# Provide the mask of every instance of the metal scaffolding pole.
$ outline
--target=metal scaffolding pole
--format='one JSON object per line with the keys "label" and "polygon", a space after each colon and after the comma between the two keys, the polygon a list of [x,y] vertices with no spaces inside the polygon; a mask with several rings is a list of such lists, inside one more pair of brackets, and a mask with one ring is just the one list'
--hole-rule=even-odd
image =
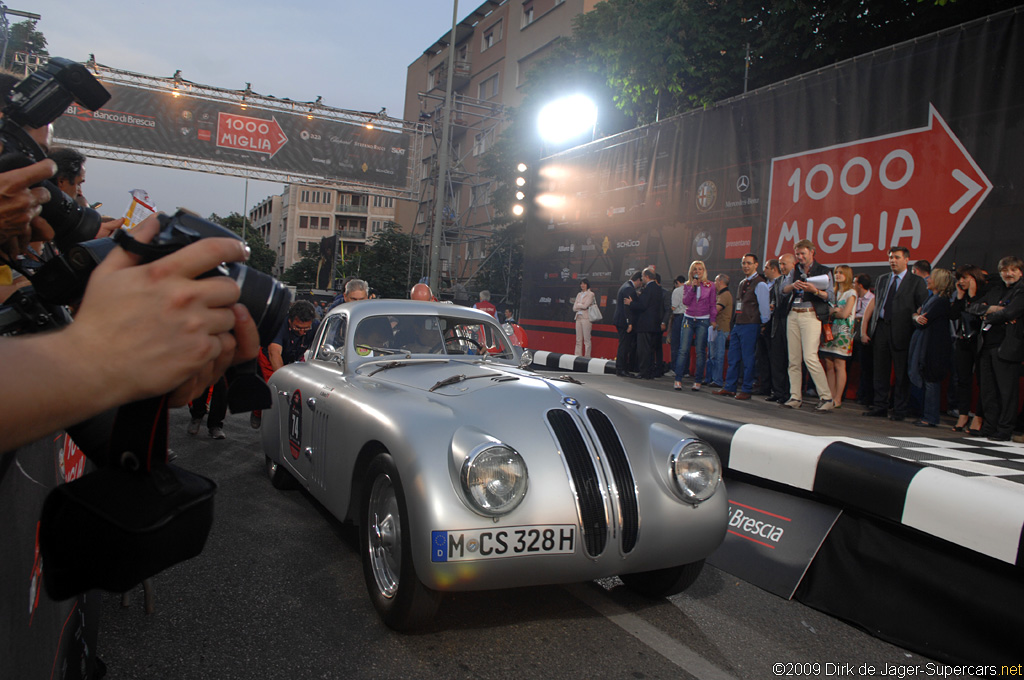
{"label": "metal scaffolding pole", "polygon": [[453,18],[448,49],[447,78],[442,133],[441,147],[439,151],[439,172],[434,194],[434,217],[431,244],[431,260],[429,278],[431,288],[435,293],[439,290],[440,266],[441,232],[444,202],[447,195],[449,150],[452,102],[452,92],[454,76],[454,62],[458,9],[458,0],[453,0]]}

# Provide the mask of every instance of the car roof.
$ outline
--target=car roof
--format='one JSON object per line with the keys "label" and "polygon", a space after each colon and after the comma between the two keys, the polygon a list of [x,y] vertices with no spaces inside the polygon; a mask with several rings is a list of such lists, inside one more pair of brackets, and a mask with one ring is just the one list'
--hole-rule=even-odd
{"label": "car roof", "polygon": [[446,303],[391,299],[373,299],[363,301],[344,303],[333,309],[326,318],[342,311],[347,312],[352,323],[357,323],[367,317],[386,315],[421,315],[442,316],[462,318],[477,322],[486,322],[497,323],[496,319],[486,312],[472,308]]}

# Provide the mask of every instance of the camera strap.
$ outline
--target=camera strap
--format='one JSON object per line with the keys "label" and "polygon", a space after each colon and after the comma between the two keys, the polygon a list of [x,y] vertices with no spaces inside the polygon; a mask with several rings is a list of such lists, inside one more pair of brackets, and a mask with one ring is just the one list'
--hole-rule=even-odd
{"label": "camera strap", "polygon": [[157,465],[166,463],[168,450],[168,413],[167,394],[126,404],[119,408],[111,435],[110,451],[114,464],[118,464],[130,470],[135,469],[150,471]]}

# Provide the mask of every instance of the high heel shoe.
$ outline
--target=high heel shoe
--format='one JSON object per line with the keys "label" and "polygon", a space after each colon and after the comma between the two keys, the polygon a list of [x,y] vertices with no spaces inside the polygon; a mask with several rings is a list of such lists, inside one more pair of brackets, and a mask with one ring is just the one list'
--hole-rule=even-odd
{"label": "high heel shoe", "polygon": [[965,424],[961,426],[955,425],[951,428],[953,432],[967,432],[968,430],[968,426],[965,422]]}

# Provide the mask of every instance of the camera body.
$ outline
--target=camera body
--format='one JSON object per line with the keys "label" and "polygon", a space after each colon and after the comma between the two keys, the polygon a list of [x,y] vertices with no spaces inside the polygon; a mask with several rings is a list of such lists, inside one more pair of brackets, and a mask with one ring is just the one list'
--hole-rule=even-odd
{"label": "camera body", "polygon": [[[139,243],[127,232],[119,229],[113,237],[92,240],[74,245],[39,268],[32,278],[33,287],[41,301],[53,305],[69,305],[78,302],[83,296],[90,275],[97,265],[118,245],[140,256],[143,263],[159,259],[203,238],[217,237],[241,240],[239,236],[225,228],[186,211],[179,211],[174,216],[158,215],[162,227],[150,243]],[[291,301],[291,292],[273,277],[235,262],[223,264],[200,277],[220,275],[232,278],[240,287],[240,302],[245,305],[257,326],[262,344],[268,344],[285,321]]]}
{"label": "camera body", "polygon": [[[74,100],[89,110],[97,110],[110,99],[110,94],[83,65],[63,58],[53,57],[45,67],[31,74],[15,86],[7,95],[0,125],[0,140],[3,144],[3,154],[0,158],[0,172],[20,168],[45,159],[46,153],[24,128],[44,128],[60,116]],[[37,185],[47,188],[51,199],[43,205],[41,215],[55,231],[54,242],[61,248],[95,237],[101,222],[99,213],[89,208],[80,206],[75,200],[62,192],[53,182],[44,181]]]}

